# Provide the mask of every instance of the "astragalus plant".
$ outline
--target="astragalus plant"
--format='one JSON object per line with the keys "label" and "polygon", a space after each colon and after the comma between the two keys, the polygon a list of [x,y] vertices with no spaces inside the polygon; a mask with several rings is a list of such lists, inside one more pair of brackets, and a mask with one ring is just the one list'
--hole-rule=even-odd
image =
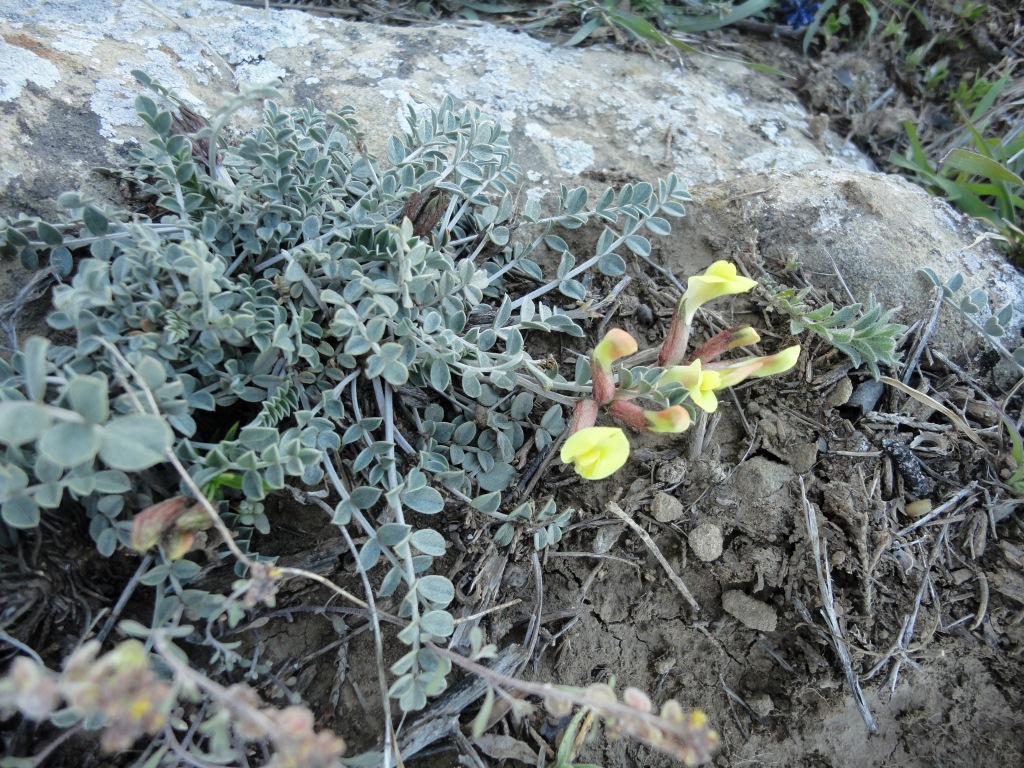
{"label": "astragalus plant", "polygon": [[[52,339],[29,338],[0,369],[0,536],[8,547],[46,518],[78,508],[86,513],[99,556],[117,556],[128,547],[147,552],[141,584],[156,591],[150,626],[122,621],[121,632],[134,636],[101,657],[99,642],[86,645],[59,677],[26,659],[0,685],[0,708],[91,729],[116,724],[125,733],[155,735],[151,755],[181,755],[167,734],[183,725],[179,700],[210,702],[188,710],[201,735],[189,741],[199,760],[230,762],[246,742],[262,741],[275,751],[275,765],[332,765],[343,744],[314,737],[308,710],[268,710],[247,686],[227,688],[214,679],[241,666],[254,679],[266,669],[221,636],[255,606],[274,604],[277,582],[293,572],[266,564],[252,549],[252,531],[270,531],[264,501],[285,492],[327,511],[351,548],[366,591],[360,602],[371,618],[380,651],[380,617],[399,624],[404,651],[380,673],[386,710],[417,711],[446,688],[452,657],[435,652],[454,631],[453,585],[434,565],[447,549],[430,516],[470,505],[499,521],[502,541],[518,526],[540,526],[533,542],[540,548],[556,542],[571,510],[507,510],[501,496],[517,478],[516,454],[546,452],[565,429],[563,407],[590,393],[587,382],[568,381],[526,351],[526,333],[584,336],[578,321],[595,317],[600,304],[576,278],[593,267],[612,277],[624,273],[623,247],[645,256],[651,249],[644,231],[664,235],[688,196],[674,177],[607,191],[591,206],[585,188],[562,188],[552,201],[520,200],[521,175],[501,126],[445,98],[437,109],[411,109],[381,162],[369,153],[349,107],[327,114],[311,105],[284,111],[264,91],[233,98],[208,121],[139,72],[152,94],[139,96],[136,109],[154,136],[135,150],[126,177],[138,190],[139,211],[121,210],[73,192],[59,198],[65,212],[56,223],[23,216],[0,224],[0,254],[54,274]],[[228,596],[199,589],[200,547],[209,555],[236,558],[240,580]],[[604,224],[596,252],[578,262],[556,230],[577,229],[591,220]],[[135,674],[117,676],[128,700],[79,695],[83,686],[128,659]],[[230,115],[265,98],[260,126],[234,143],[224,140]],[[188,640],[209,664],[202,674],[188,665],[175,644]],[[537,263],[554,252],[553,280]],[[302,757],[321,744],[317,763]]]}

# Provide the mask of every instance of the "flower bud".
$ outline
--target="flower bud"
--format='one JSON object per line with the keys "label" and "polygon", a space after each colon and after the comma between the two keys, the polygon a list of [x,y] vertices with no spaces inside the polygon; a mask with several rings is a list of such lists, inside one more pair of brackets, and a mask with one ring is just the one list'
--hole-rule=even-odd
{"label": "flower bud", "polygon": [[618,328],[613,328],[607,332],[604,338],[593,350],[590,357],[593,397],[599,404],[606,404],[613,399],[615,392],[615,385],[612,375],[612,363],[619,358],[635,353],[638,347],[635,339],[627,332]]}

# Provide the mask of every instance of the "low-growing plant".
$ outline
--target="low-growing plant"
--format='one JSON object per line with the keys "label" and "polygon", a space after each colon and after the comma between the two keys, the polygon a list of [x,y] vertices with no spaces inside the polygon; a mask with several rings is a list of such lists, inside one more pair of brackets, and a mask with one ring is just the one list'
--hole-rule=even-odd
{"label": "low-growing plant", "polygon": [[[150,628],[122,624],[121,631],[143,635],[164,661],[158,688],[203,699],[189,733],[203,734],[183,748],[160,723],[141,718],[133,735],[157,734],[156,754],[224,755],[256,738],[298,764],[315,737],[304,725],[294,744],[270,729],[246,726],[263,707],[254,700],[247,716],[220,704],[214,676],[241,667],[256,678],[268,669],[222,635],[258,604],[272,605],[280,579],[312,574],[265,565],[252,550],[252,531],[268,532],[267,496],[287,491],[326,509],[351,550],[366,591],[362,601],[322,578],[316,580],[368,611],[375,634],[387,730],[391,727],[390,699],[406,714],[446,689],[453,658],[437,649],[454,632],[453,583],[433,566],[446,550],[445,537],[429,525],[432,515],[471,504],[499,519],[497,546],[522,529],[539,549],[556,544],[571,513],[550,502],[503,512],[502,497],[518,474],[512,460],[531,440],[535,451],[548,450],[565,429],[562,408],[592,394],[588,375],[569,381],[527,353],[526,333],[585,335],[578,321],[593,317],[600,307],[577,277],[593,268],[617,277],[627,268],[620,250],[646,257],[652,247],[644,232],[665,236],[688,197],[676,177],[607,190],[590,206],[586,189],[561,187],[547,213],[535,197],[516,210],[521,175],[501,126],[445,97],[438,109],[410,108],[400,133],[387,141],[385,165],[368,152],[350,107],[324,114],[311,104],[286,112],[264,90],[235,97],[207,122],[143,73],[136,74],[153,94],[138,97],[136,110],[155,136],[132,152],[132,166],[120,175],[135,183],[148,215],[116,208],[75,192],[59,198],[65,212],[56,223],[21,216],[0,224],[0,254],[58,275],[49,322],[63,341],[30,338],[0,369],[0,531],[7,544],[73,506],[84,511],[99,554],[111,557],[124,548],[157,549],[138,581],[155,591]],[[73,714],[52,721],[97,728],[120,711],[78,705],[57,677],[38,668],[32,673],[50,702],[70,701]],[[231,552],[241,579],[229,596],[198,589],[199,546],[221,558]],[[579,261],[558,233],[593,221],[604,225],[595,253]],[[264,99],[261,124],[235,144],[224,140],[230,114]],[[380,619],[397,623],[405,651],[386,669],[380,649]],[[185,636],[205,648],[207,672],[192,671],[168,642]],[[90,645],[91,672],[128,654],[137,662],[137,646],[121,646],[103,657]],[[29,686],[3,704],[45,718],[45,707],[25,708],[35,689]],[[548,280],[536,259],[552,253],[559,264]],[[643,714],[648,730],[659,716]],[[678,707],[664,717],[685,719]]]}
{"label": "low-growing plant", "polygon": [[856,368],[866,364],[873,377],[878,378],[880,364],[892,366],[899,364],[900,357],[895,345],[906,330],[906,326],[891,321],[899,308],[884,309],[870,296],[866,306],[857,303],[837,308],[830,302],[814,308],[807,300],[811,288],[798,289],[778,286],[767,276],[762,279],[763,293],[772,309],[789,316],[791,334],[798,334],[806,330],[820,337],[847,356]]}

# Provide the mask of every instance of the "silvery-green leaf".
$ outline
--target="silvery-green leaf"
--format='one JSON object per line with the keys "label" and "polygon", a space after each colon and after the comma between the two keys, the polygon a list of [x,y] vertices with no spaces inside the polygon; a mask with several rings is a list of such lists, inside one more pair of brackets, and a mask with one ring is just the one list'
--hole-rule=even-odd
{"label": "silvery-green leaf", "polygon": [[71,273],[73,269],[73,258],[69,249],[63,246],[59,246],[50,250],[49,259],[49,266],[54,269],[58,276],[63,277],[68,277]]}
{"label": "silvery-green leaf", "polygon": [[111,468],[131,472],[148,468],[163,461],[173,442],[173,433],[164,420],[156,416],[148,414],[133,414],[114,418],[100,429],[101,444],[99,452],[100,459]]}
{"label": "silvery-green leaf", "polygon": [[925,277],[934,286],[940,286],[941,282],[936,273],[930,268],[924,267],[918,269],[918,273]]}
{"label": "silvery-green leaf", "polygon": [[547,247],[556,253],[565,253],[568,249],[568,245],[560,236],[549,234],[544,237],[543,241]]}
{"label": "silvery-green leaf", "polygon": [[494,535],[493,539],[495,544],[498,546],[507,546],[512,540],[515,529],[510,523],[503,523],[498,529]]}
{"label": "silvery-green leaf", "polygon": [[637,255],[646,257],[650,254],[651,248],[650,242],[644,236],[635,235],[631,235],[626,238],[625,243],[630,250]]}
{"label": "silvery-green leaf", "polygon": [[387,523],[378,527],[376,535],[377,540],[382,547],[393,548],[408,540],[413,528],[409,524],[391,523]]}
{"label": "silvery-green leaf", "polygon": [[471,501],[471,506],[481,512],[487,514],[492,514],[496,512],[500,506],[501,500],[501,494],[497,492],[480,495]]}
{"label": "silvery-green leaf", "polygon": [[528,392],[521,392],[513,398],[509,412],[512,418],[521,421],[526,420],[532,410],[534,402],[534,398],[532,394]]}
{"label": "silvery-green leaf", "polygon": [[381,490],[378,488],[366,486],[360,486],[352,490],[348,501],[357,509],[364,510],[368,509],[374,506],[380,498]]}
{"label": "silvery-green leaf", "polygon": [[432,387],[440,392],[446,392],[451,382],[451,376],[448,364],[439,359],[434,359],[431,364],[429,376]]}
{"label": "silvery-green leaf", "polygon": [[495,330],[499,330],[507,323],[511,316],[512,310],[512,302],[509,296],[505,294],[495,314],[495,319],[492,326]]}
{"label": "silvery-green leaf", "polygon": [[421,553],[435,557],[440,557],[444,555],[446,551],[446,542],[443,536],[433,529],[425,528],[413,532],[410,538],[410,544]]}
{"label": "silvery-green leaf", "polygon": [[50,426],[52,422],[51,410],[46,406],[30,401],[8,401],[0,403],[0,442],[13,446],[18,446],[37,440]]}
{"label": "silvery-green leaf", "polygon": [[380,559],[382,553],[380,546],[376,539],[368,539],[360,550],[358,556],[359,562],[364,570],[370,570]]}
{"label": "silvery-green leaf", "polygon": [[558,284],[559,291],[562,295],[580,302],[586,301],[586,290],[580,282],[574,279],[567,280],[563,280]]}
{"label": "silvery-green leaf", "polygon": [[671,225],[666,219],[659,217],[650,217],[645,223],[646,226],[653,234],[661,236],[668,236],[671,232]]}
{"label": "silvery-green leaf", "polygon": [[85,418],[88,423],[95,424],[104,424],[109,417],[108,386],[106,380],[91,376],[76,376],[69,381],[66,391],[66,395],[71,406],[76,412]]}
{"label": "silvery-green leaf", "polygon": [[562,280],[571,271],[575,264],[575,259],[573,255],[567,251],[562,252],[556,272],[557,278]]}
{"label": "silvery-green leaf", "polygon": [[407,491],[400,496],[403,504],[413,510],[422,514],[436,514],[443,510],[444,506],[444,502],[440,493],[433,488],[425,487],[411,491]]}
{"label": "silvery-green leaf", "polygon": [[53,463],[66,468],[74,467],[94,459],[101,446],[99,428],[93,425],[73,422],[59,422],[48,429],[37,442],[37,447],[41,454]]}
{"label": "silvery-green leaf", "polygon": [[478,477],[478,481],[481,488],[488,492],[504,491],[509,487],[517,475],[516,471],[510,464],[503,462],[499,462],[494,465],[491,471]]}
{"label": "silvery-green leaf", "polygon": [[42,403],[46,388],[46,358],[50,343],[47,339],[40,337],[30,337],[26,342],[22,352],[24,369],[23,374],[28,395],[32,400]]}
{"label": "silvery-green leaf", "polygon": [[1002,336],[1005,332],[1005,330],[999,323],[995,316],[988,317],[984,326],[983,332],[988,336],[997,338]]}
{"label": "silvery-green leaf", "polygon": [[419,579],[416,584],[417,592],[426,600],[437,605],[447,605],[451,603],[455,593],[454,587],[448,578],[438,575],[428,575]]}
{"label": "silvery-green leaf", "polygon": [[626,270],[626,262],[617,253],[608,253],[601,257],[598,263],[598,267],[602,274],[614,277],[624,274]]}
{"label": "silvery-green leaf", "polygon": [[582,211],[586,204],[588,195],[586,188],[581,186],[570,190],[565,197],[564,202],[566,209],[569,214],[577,214]]}
{"label": "silvery-green leaf", "polygon": [[488,231],[488,238],[491,242],[500,247],[503,247],[507,245],[510,239],[511,234],[509,228],[505,226],[496,226],[489,230]]}
{"label": "silvery-green leaf", "polygon": [[104,530],[95,540],[97,551],[101,556],[106,557],[112,556],[116,549],[118,541],[116,529],[111,527]]}
{"label": "silvery-green leaf", "polygon": [[678,203],[673,201],[665,201],[661,203],[660,210],[669,216],[680,217],[685,216],[685,207]]}
{"label": "silvery-green leaf", "polygon": [[40,511],[38,506],[28,495],[20,494],[4,502],[0,507],[0,516],[6,524],[18,529],[29,529],[37,527],[40,521]]}
{"label": "silvery-green leaf", "polygon": [[454,619],[451,614],[446,611],[437,610],[424,613],[420,618],[420,630],[435,637],[447,637],[451,635],[455,628]]}
{"label": "silvery-green leaf", "polygon": [[395,136],[391,136],[388,141],[386,151],[387,160],[396,166],[403,161],[406,155],[403,143]]}
{"label": "silvery-green leaf", "polygon": [[462,386],[465,394],[471,398],[476,399],[480,397],[482,393],[481,383],[478,374],[473,371],[467,371],[462,378]]}
{"label": "silvery-green leaf", "polygon": [[93,205],[87,205],[82,212],[84,222],[86,226],[94,236],[100,237],[106,234],[109,228],[109,220],[105,214]]}

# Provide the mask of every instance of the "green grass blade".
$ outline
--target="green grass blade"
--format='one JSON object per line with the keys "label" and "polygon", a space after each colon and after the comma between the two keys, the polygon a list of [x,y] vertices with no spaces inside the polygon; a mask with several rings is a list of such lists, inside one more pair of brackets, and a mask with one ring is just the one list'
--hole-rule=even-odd
{"label": "green grass blade", "polygon": [[684,32],[690,33],[701,32],[724,27],[762,11],[773,5],[774,0],[748,0],[740,5],[732,8],[730,12],[723,14],[712,14],[696,17],[681,17],[673,26]]}
{"label": "green grass blade", "polygon": [[1013,184],[1024,187],[1024,180],[1005,166],[991,158],[970,150],[959,148],[950,151],[943,160],[944,165],[998,182]]}

